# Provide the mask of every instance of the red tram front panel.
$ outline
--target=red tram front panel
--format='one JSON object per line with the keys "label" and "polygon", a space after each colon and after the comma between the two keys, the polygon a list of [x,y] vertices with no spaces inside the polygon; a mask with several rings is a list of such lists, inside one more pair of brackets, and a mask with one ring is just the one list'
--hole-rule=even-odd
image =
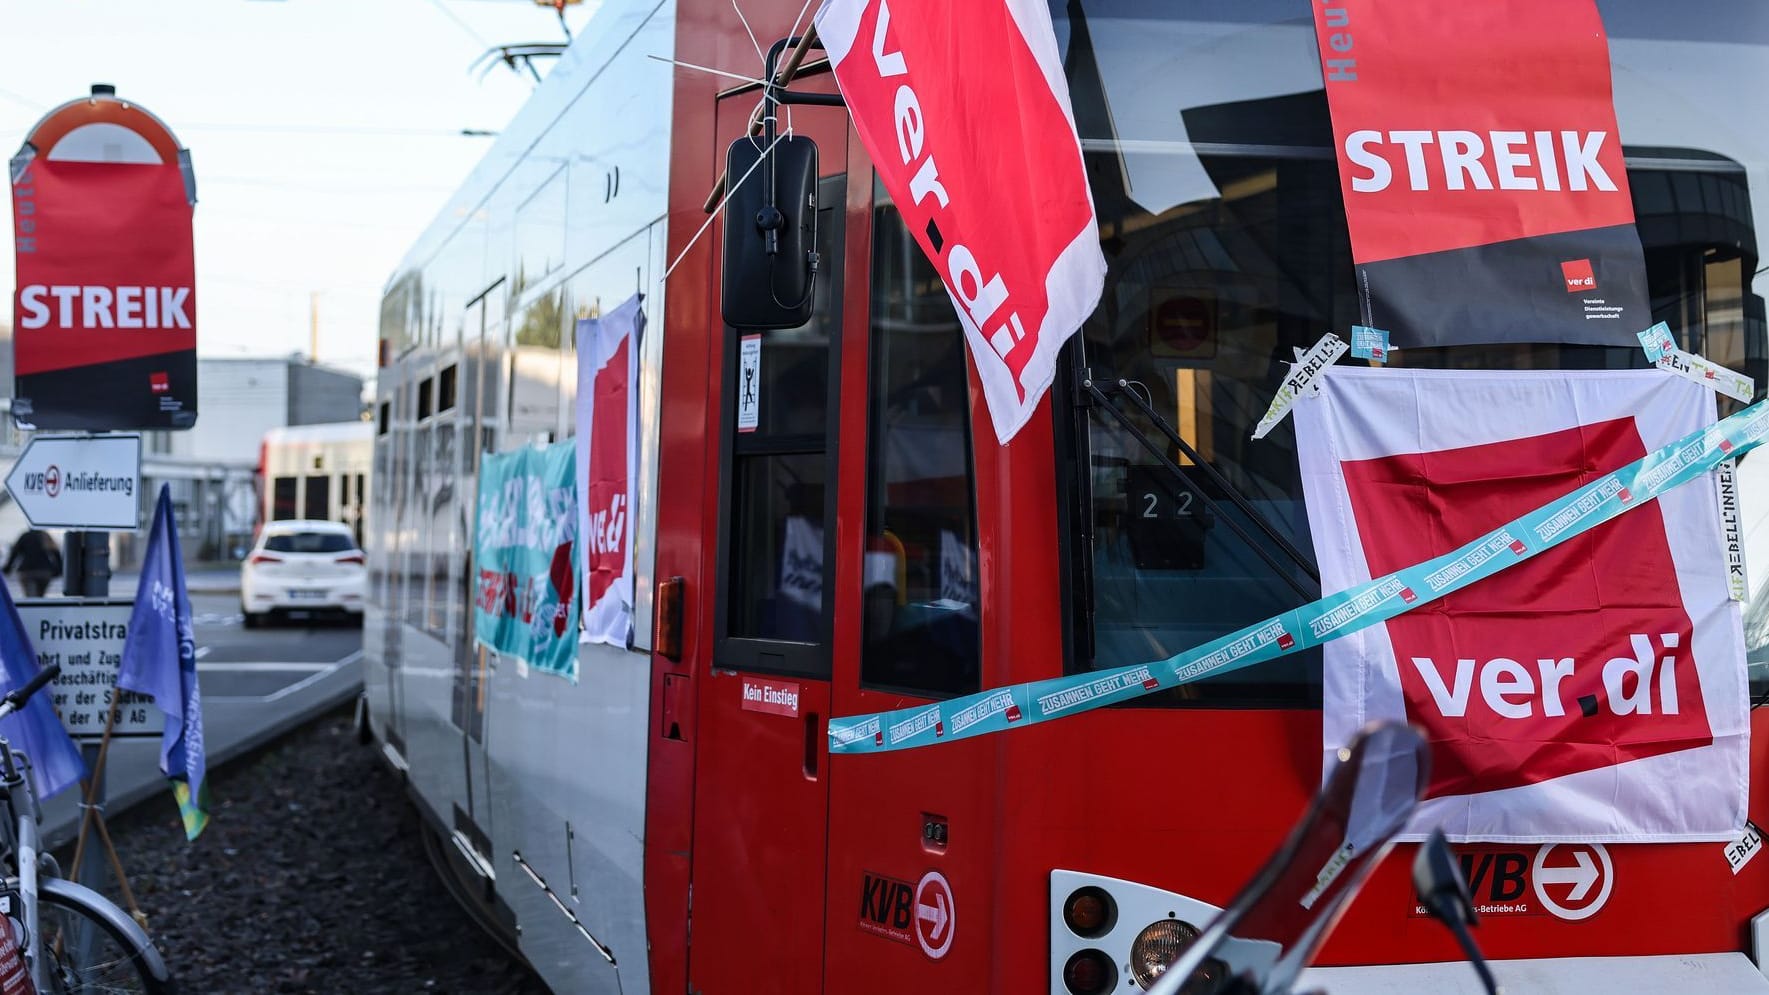
{"label": "red tram front panel", "polygon": [[[862,669],[864,559],[879,539],[867,530],[868,455],[877,233],[869,160],[838,110],[796,107],[794,126],[819,142],[825,176],[843,175],[840,314],[828,409],[835,424],[825,585],[833,588],[823,677],[721,656],[718,599],[726,597],[732,469],[721,450],[731,429],[732,333],[718,321],[718,222],[670,281],[657,575],[690,577],[684,661],[659,660],[653,717],[680,716],[681,740],[657,739],[652,757],[647,876],[653,990],[706,992],[1013,992],[1049,990],[1050,871],[1058,868],[1131,880],[1220,906],[1271,854],[1320,782],[1320,713],[1312,708],[1117,707],[1026,730],[902,753],[832,758],[806,732],[829,717],[911,706],[928,698],[868,684]],[[1484,915],[1478,937],[1490,956],[1503,959],[1748,951],[1747,921],[1769,905],[1769,862],[1754,861],[1735,876],[1720,843],[1608,846],[1600,878],[1585,891],[1568,875],[1583,866],[1570,850],[1550,852],[1536,871],[1540,846],[1462,846],[1479,875],[1477,902],[1526,907]],[[1072,415],[1069,397],[1052,397],[1009,447],[999,447],[970,374],[983,688],[1063,674],[1076,593],[1068,589],[1061,506],[1079,468],[1059,462],[1054,421]],[[1453,940],[1436,924],[1415,914],[1405,845],[1373,876],[1327,946],[1323,964],[1374,964],[1458,959]],[[757,98],[753,91],[714,102],[712,82],[678,72],[670,256],[673,261],[705,218],[699,205]],[[720,67],[749,66],[747,34],[726,6],[683,3],[678,57]],[[790,27],[797,2],[746,2],[743,8],[764,44]],[[1196,368],[1226,377],[1227,357]],[[1279,162],[1268,183],[1294,182]],[[1543,892],[1573,914],[1559,915],[1540,900]],[[1753,812],[1769,802],[1753,784]],[[776,696],[796,693],[796,715]],[[1188,364],[1190,345],[1167,350]],[[1752,769],[1766,762],[1760,735]]]}

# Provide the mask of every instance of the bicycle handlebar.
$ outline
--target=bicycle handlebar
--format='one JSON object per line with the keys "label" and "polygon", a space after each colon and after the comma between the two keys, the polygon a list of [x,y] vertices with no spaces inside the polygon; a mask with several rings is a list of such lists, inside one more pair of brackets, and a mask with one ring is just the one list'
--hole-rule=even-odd
{"label": "bicycle handlebar", "polygon": [[0,717],[20,710],[32,696],[56,677],[61,672],[61,664],[58,662],[40,670],[26,685],[8,693],[0,700]]}

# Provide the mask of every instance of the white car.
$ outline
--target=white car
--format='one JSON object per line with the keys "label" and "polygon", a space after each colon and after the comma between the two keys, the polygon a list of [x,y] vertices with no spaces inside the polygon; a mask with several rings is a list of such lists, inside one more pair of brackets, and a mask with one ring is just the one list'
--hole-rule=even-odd
{"label": "white car", "polygon": [[273,615],[294,612],[341,612],[360,625],[365,602],[367,575],[364,555],[348,527],[332,521],[286,520],[267,523],[241,568],[241,600],[245,627],[256,628]]}

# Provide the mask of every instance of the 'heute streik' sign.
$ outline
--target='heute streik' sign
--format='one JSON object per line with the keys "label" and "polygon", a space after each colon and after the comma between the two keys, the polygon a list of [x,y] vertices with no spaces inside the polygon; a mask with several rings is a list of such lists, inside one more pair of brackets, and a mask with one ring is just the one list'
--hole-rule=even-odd
{"label": "'heute streik' sign", "polygon": [[51,112],[33,129],[11,166],[17,285],[14,298],[15,415],[20,422],[41,429],[107,430],[191,427],[197,414],[196,303],[192,225],[194,193],[187,157],[165,125],[140,108],[96,87],[92,98],[71,102]]}
{"label": "'heute streik' sign", "polygon": [[1559,342],[1633,346],[1633,333],[1652,322],[1643,251],[1635,220],[1624,148],[1612,96],[1611,65],[1602,16],[1595,0],[1493,0],[1472,4],[1386,3],[1381,0],[1323,0],[1313,6],[1362,316],[1390,331],[1397,348],[1503,342]]}

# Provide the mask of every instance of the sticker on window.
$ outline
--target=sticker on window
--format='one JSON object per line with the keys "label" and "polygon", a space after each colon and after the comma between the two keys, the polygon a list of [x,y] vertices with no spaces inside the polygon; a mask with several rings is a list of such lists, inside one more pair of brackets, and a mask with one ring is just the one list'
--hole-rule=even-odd
{"label": "sticker on window", "polygon": [[744,335],[740,340],[737,427],[738,432],[753,432],[757,430],[759,422],[761,342],[762,336],[758,334]]}

